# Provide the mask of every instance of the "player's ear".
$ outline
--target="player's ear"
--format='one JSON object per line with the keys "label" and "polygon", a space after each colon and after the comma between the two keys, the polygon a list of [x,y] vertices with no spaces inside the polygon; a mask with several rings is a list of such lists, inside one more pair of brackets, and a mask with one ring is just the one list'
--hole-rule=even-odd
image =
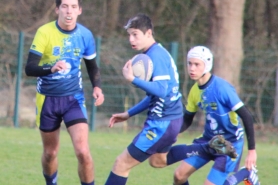
{"label": "player's ear", "polygon": [[149,28],[146,32],[146,33],[148,37],[152,37],[152,30],[150,29]]}
{"label": "player's ear", "polygon": [[55,12],[58,16],[59,12],[59,8],[57,6],[55,9]]}
{"label": "player's ear", "polygon": [[82,13],[82,7],[80,7],[79,10],[79,14],[77,15],[81,15]]}

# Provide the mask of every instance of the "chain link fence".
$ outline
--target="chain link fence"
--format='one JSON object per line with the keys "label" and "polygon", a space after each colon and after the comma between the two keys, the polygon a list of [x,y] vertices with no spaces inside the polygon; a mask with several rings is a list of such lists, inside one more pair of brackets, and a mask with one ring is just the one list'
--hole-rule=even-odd
{"label": "chain link fence", "polygon": [[[23,55],[19,56],[19,33],[14,33],[0,32],[0,94],[0,126],[17,126],[15,123],[15,111],[18,106],[18,127],[35,127],[35,108],[36,78],[26,77],[24,70],[30,45],[34,35],[24,35]],[[131,50],[127,39],[113,38],[107,39],[96,37],[96,39],[100,44],[98,50],[99,62],[102,78],[102,86],[105,97],[105,101],[102,106],[95,108],[92,103],[93,101],[91,97],[92,89],[85,66],[86,65],[82,65],[84,89],[87,101],[86,103],[90,122],[93,128],[98,129],[102,127],[107,127],[111,114],[124,111],[141,100],[146,95],[143,91],[134,87],[126,82],[122,75],[122,68],[125,62],[133,56],[135,52]],[[274,125],[278,126],[277,109],[278,100],[277,93],[277,76],[278,72],[277,55],[277,51],[264,51],[245,49],[245,58],[242,65],[240,82],[241,84],[240,96],[251,112],[255,119],[255,122],[259,125]],[[178,48],[178,43],[174,42],[170,43],[162,43],[170,52],[174,56],[180,75],[181,90],[184,96],[183,99],[185,104],[188,91],[193,82],[190,80],[186,79],[187,76],[183,62],[181,52]],[[122,125],[126,128],[140,127],[144,119],[144,113],[134,117]],[[22,57],[23,63],[20,80],[19,89],[16,88],[18,71],[18,61]],[[18,102],[16,98],[18,92]]]}

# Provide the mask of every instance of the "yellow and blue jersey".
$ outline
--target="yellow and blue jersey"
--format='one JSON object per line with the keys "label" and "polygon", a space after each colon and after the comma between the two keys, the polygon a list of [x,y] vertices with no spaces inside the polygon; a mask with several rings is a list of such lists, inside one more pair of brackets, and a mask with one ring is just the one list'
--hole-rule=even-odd
{"label": "yellow and blue jersey", "polygon": [[81,63],[82,58],[90,60],[96,57],[96,51],[94,37],[90,30],[89,30],[80,24],[77,24],[76,28],[71,31],[67,31],[63,30],[58,26],[57,21],[54,21],[41,26],[38,30],[29,51],[42,57],[38,65],[48,67],[54,66],[57,61],[62,61],[66,62],[67,69],[62,71],[57,72],[46,76],[42,76],[37,78],[37,91],[42,94],[49,96],[65,96],[74,94],[82,91],[82,86]]}
{"label": "yellow and blue jersey", "polygon": [[209,139],[216,135],[220,134],[224,136],[228,140],[232,142],[242,139],[244,135],[244,131],[242,126],[239,120],[239,116],[234,112],[244,105],[233,86],[223,79],[216,76],[212,75],[209,81],[204,85],[199,87],[197,83],[194,84],[189,93],[186,108],[187,111],[192,112],[197,112],[198,109],[202,110],[205,114],[205,126],[203,136],[208,139]]}

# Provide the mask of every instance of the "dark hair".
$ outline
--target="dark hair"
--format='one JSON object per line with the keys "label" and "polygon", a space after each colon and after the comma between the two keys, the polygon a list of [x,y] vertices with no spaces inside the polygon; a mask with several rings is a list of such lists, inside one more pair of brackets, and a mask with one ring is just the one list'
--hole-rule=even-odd
{"label": "dark hair", "polygon": [[[62,1],[63,0],[56,0],[56,8],[60,8],[58,7],[61,5]],[[78,4],[81,8],[82,1],[83,0],[78,0]]]}
{"label": "dark hair", "polygon": [[141,30],[144,33],[146,33],[147,30],[151,29],[154,35],[153,25],[151,20],[147,15],[140,13],[138,14],[134,17],[129,19],[129,20],[125,26],[123,27],[126,29],[132,28]]}

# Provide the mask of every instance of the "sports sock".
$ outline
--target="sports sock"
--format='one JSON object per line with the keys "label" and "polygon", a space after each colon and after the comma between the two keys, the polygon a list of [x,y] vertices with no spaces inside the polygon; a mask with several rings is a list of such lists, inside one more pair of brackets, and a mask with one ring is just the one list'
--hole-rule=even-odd
{"label": "sports sock", "polygon": [[181,185],[189,185],[189,182],[187,180],[186,182]]}
{"label": "sports sock", "polygon": [[43,173],[46,183],[46,185],[57,185],[57,170],[53,175],[49,176]]}
{"label": "sports sock", "polygon": [[125,177],[119,176],[115,174],[111,171],[109,176],[105,184],[106,185],[125,185],[127,180],[127,177]]}
{"label": "sports sock", "polygon": [[81,185],[94,185],[94,181],[90,182],[92,183],[87,183],[81,182]]}
{"label": "sports sock", "polygon": [[234,174],[229,176],[226,180],[223,185],[232,185],[230,184],[234,185],[238,184],[244,180],[244,179],[248,178],[250,172],[245,168],[242,168],[242,169]]}
{"label": "sports sock", "polygon": [[212,152],[210,149],[208,144],[194,144],[190,145],[178,145],[172,146],[170,150],[167,155],[167,165],[170,165],[177,162],[189,157],[197,155],[205,155]]}

